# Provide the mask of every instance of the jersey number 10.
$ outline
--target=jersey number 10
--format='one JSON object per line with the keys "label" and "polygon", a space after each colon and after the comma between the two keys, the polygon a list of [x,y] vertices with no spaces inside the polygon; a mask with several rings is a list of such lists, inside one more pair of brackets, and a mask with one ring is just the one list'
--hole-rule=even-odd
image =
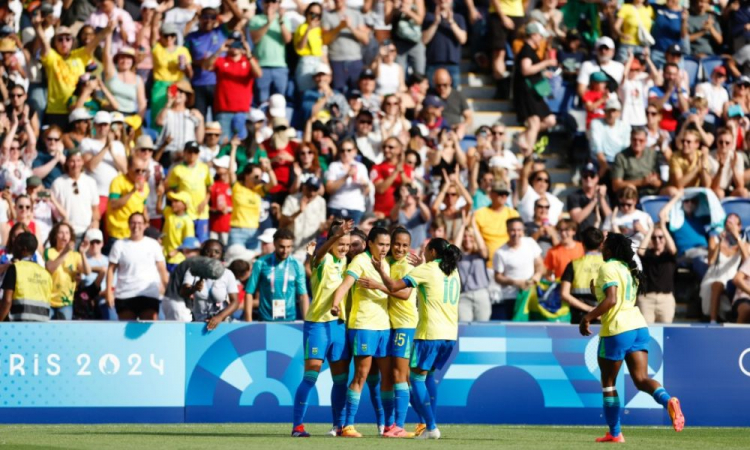
{"label": "jersey number 10", "polygon": [[450,280],[447,276],[444,280],[444,304],[450,303],[452,305],[456,305],[459,300],[460,292],[458,280],[457,278],[450,278]]}

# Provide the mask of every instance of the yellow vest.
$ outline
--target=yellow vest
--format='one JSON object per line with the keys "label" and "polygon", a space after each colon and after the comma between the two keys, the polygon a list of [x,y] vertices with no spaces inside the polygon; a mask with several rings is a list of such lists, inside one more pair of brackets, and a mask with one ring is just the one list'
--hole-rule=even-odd
{"label": "yellow vest", "polygon": [[48,321],[49,317],[52,283],[51,275],[46,270],[36,263],[22,260],[14,263],[16,271],[16,281],[11,308],[10,321]]}
{"label": "yellow vest", "polygon": [[588,253],[582,257],[572,261],[574,273],[574,277],[571,286],[571,294],[576,295],[591,295],[590,287],[590,283],[593,279],[595,281],[598,275],[599,269],[604,263],[601,253]]}

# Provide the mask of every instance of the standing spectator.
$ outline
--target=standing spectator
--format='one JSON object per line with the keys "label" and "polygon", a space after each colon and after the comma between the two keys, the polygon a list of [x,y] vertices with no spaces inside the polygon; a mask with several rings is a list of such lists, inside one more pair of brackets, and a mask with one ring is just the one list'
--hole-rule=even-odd
{"label": "standing spectator", "polygon": [[561,237],[558,243],[548,251],[544,259],[544,263],[551,279],[559,280],[570,262],[584,256],[584,248],[582,243],[574,239],[578,230],[575,222],[570,219],[562,219],[557,225],[556,233]]}
{"label": "standing spectator", "polygon": [[[191,273],[189,268],[183,279],[181,292],[184,297],[193,297],[192,317],[195,322],[208,322],[206,329],[210,330],[231,316],[237,308],[239,304],[238,296],[239,292],[237,281],[232,271],[226,268],[218,279],[202,279]],[[224,251],[222,245],[217,241],[209,240],[200,252],[209,254],[212,259],[221,261]]]}
{"label": "standing spectator", "polygon": [[[469,192],[473,194],[472,199],[474,211],[491,205],[490,192],[495,179],[493,172],[487,171],[479,175],[479,168],[480,164],[477,160],[472,169],[472,174],[469,183]],[[476,173],[476,176],[472,175]]]}
{"label": "standing spectator", "polygon": [[320,65],[324,63],[323,58],[323,32],[321,27],[323,14],[323,9],[320,3],[315,1],[307,5],[304,14],[305,18],[305,22],[299,25],[294,32],[293,38],[294,48],[299,58],[295,74],[296,92],[303,93],[307,90],[312,88],[315,84],[313,78]]}
{"label": "standing spectator", "polygon": [[514,312],[517,297],[520,291],[532,288],[541,281],[544,270],[544,265],[541,255],[541,250],[537,243],[531,238],[524,236],[524,226],[521,218],[512,218],[507,220],[507,227],[509,238],[507,243],[495,251],[493,258],[494,277],[496,282],[502,286],[501,303],[493,305],[491,320],[513,320]]}
{"label": "standing spectator", "polygon": [[713,124],[705,120],[709,111],[708,102],[705,98],[699,97],[691,98],[689,103],[690,107],[689,113],[678,121],[677,131],[679,131],[675,137],[676,148],[680,149],[685,130],[693,130],[697,131],[700,137],[700,141],[701,147],[709,148],[713,145],[715,138],[715,128]]}
{"label": "standing spectator", "polygon": [[604,118],[604,112],[605,104],[610,97],[607,89],[608,76],[603,72],[600,71],[592,73],[589,82],[588,88],[581,99],[586,111],[586,126],[589,130],[592,120]]}
{"label": "standing spectator", "polygon": [[106,231],[111,240],[120,240],[128,237],[133,228],[132,217],[134,213],[140,213],[141,219],[148,220],[144,214],[145,206],[150,190],[146,181],[148,173],[147,162],[139,158],[131,158],[127,172],[116,176],[110,185],[106,216]]}
{"label": "standing spectator", "polygon": [[[230,230],[228,238],[228,248],[235,244],[240,244],[251,250],[256,250],[258,246],[258,229],[260,225],[261,207],[262,198],[272,189],[276,186],[277,182],[275,175],[267,158],[263,158],[260,165],[252,164],[246,165],[238,180],[234,172],[230,170],[230,179],[232,187],[232,209],[230,223]],[[269,178],[267,184],[262,180],[265,175]]]}
{"label": "standing spectator", "polygon": [[557,245],[560,241],[560,236],[555,227],[549,223],[549,218],[550,202],[545,198],[538,198],[534,204],[534,214],[532,220],[525,222],[525,234],[535,240],[539,245],[542,251],[541,256],[546,257],[547,253],[552,247]]}
{"label": "standing spectator", "polygon": [[340,108],[341,106],[346,104],[346,100],[340,92],[334,91],[331,87],[331,70],[327,63],[321,62],[313,71],[312,82],[312,86],[303,92],[301,103],[301,109],[304,117],[312,119],[316,118],[319,112],[325,109],[329,109],[331,105],[335,105]]}
{"label": "standing spectator", "polygon": [[601,245],[604,239],[603,233],[597,228],[589,227],[582,232],[583,244],[585,252],[583,256],[568,263],[561,277],[561,300],[569,305],[571,316],[571,324],[579,324],[582,318],[597,305],[596,297],[591,294],[590,284],[598,277],[599,269],[604,262],[601,252]]}
{"label": "standing spectator", "polygon": [[461,47],[467,42],[468,36],[464,17],[460,14],[454,13],[453,0],[436,0],[435,13],[427,13],[422,24],[422,41],[426,47],[426,75],[429,80],[433,80],[434,73],[439,67],[447,70],[452,78],[453,88],[457,88],[460,74]]}
{"label": "standing spectator", "polygon": [[234,169],[234,165],[230,160],[230,156],[223,156],[213,160],[212,164],[216,172],[213,183],[210,189],[210,193],[209,210],[210,214],[209,221],[209,238],[220,241],[224,246],[228,241],[228,236],[230,228],[232,205],[232,189],[230,183],[231,179],[229,171]]}
{"label": "standing spectator", "polygon": [[273,135],[267,140],[262,145],[270,160],[278,184],[268,192],[274,195],[277,203],[283,202],[283,198],[288,192],[291,182],[292,169],[299,144],[290,138],[290,130],[288,122],[285,117],[275,117],[273,120]]}
{"label": "standing spectator", "polygon": [[136,28],[133,20],[130,14],[126,11],[117,6],[115,0],[97,0],[97,8],[89,17],[85,24],[97,29],[106,28],[110,23],[114,23],[112,35],[112,54],[116,54],[122,49],[130,46],[135,42],[136,34]]}
{"label": "standing spectator", "polygon": [[[630,126],[647,126],[646,108],[643,107],[648,103],[648,91],[653,84],[653,80],[658,77],[658,72],[649,57],[649,51],[644,51],[642,56],[636,57],[631,55],[626,62],[624,78],[618,93],[623,103],[622,118],[623,122]],[[644,62],[640,61],[642,57]]]}
{"label": "standing spectator", "polygon": [[652,33],[655,43],[652,49],[652,58],[657,67],[662,67],[666,61],[665,54],[668,48],[675,45],[682,45],[685,41],[689,40],[688,29],[688,9],[683,9],[680,5],[680,0],[667,0],[665,5],[657,8],[655,12],[655,19],[652,28]]}
{"label": "standing spectator", "polygon": [[317,177],[309,177],[302,185],[302,189],[300,193],[287,196],[281,208],[281,217],[279,217],[279,227],[288,229],[293,232],[294,238],[293,255],[299,262],[304,264],[306,254],[306,247],[308,243],[315,240],[319,234],[325,230],[327,216],[326,211],[326,200],[319,194],[321,183]]}
{"label": "standing spectator", "polygon": [[[3,140],[2,156],[0,158],[2,162],[2,169],[0,169],[5,182],[2,188],[9,188],[11,195],[19,195],[25,192],[26,184],[26,180],[35,173],[39,173],[44,170],[38,168],[32,171],[31,166],[34,155],[34,145],[30,145],[22,146],[16,134],[17,126],[17,121],[14,121]],[[36,143],[31,133],[32,140]],[[51,164],[55,165],[55,160]]]}
{"label": "standing spectator", "polygon": [[101,216],[99,208],[100,197],[96,181],[83,172],[84,161],[80,151],[74,150],[69,153],[65,163],[66,174],[59,178],[52,184],[51,193],[53,197],[62,208],[74,231],[75,242],[80,242],[88,229],[98,229]]}
{"label": "standing spectator", "polygon": [[383,150],[385,158],[384,162],[373,167],[370,177],[375,187],[375,198],[374,211],[380,218],[389,216],[396,202],[395,195],[401,185],[411,183],[413,179],[413,169],[403,163],[403,146],[399,140],[395,138],[389,138],[383,144]]}
{"label": "standing spectator", "polygon": [[397,51],[396,61],[400,64],[404,73],[408,73],[410,67],[412,73],[425,74],[426,65],[425,46],[422,41],[422,26],[425,16],[425,0],[402,0],[399,8],[394,7],[393,3],[385,2],[385,25],[391,25],[392,33],[391,37]]}
{"label": "standing spectator", "polygon": [[[109,254],[109,265],[107,273],[107,281],[106,296],[109,307],[115,306],[120,321],[147,320],[153,321],[157,320],[160,303],[159,297],[168,281],[168,275],[162,250],[158,242],[143,235],[148,223],[144,215],[139,212],[134,212],[127,221],[129,231],[127,239],[121,239],[114,243]],[[135,168],[143,164],[134,161]],[[117,280],[115,285],[115,275],[117,275]]]}
{"label": "standing spectator", "polygon": [[293,165],[293,179],[290,188],[290,194],[296,194],[302,190],[302,184],[310,178],[317,178],[321,184],[320,191],[321,196],[324,192],[322,184],[324,169],[321,165],[321,158],[318,156],[316,147],[308,143],[303,142],[298,148],[297,154],[295,156],[295,162]]}
{"label": "standing spectator", "polygon": [[52,281],[48,272],[37,263],[32,260],[39,245],[35,236],[29,232],[22,232],[14,240],[13,250],[15,254],[14,262],[10,264],[5,272],[2,283],[2,303],[0,303],[0,321],[9,320],[15,322],[47,322],[50,318],[50,301],[52,289]]}
{"label": "standing spectator", "polygon": [[398,224],[407,230],[412,237],[411,242],[412,249],[419,249],[422,244],[427,238],[427,230],[432,216],[429,207],[423,202],[421,197],[417,188],[412,185],[402,185],[398,192],[398,202],[394,207],[389,217],[392,223]]}
{"label": "standing spectator", "polygon": [[[184,36],[193,31],[195,26],[194,19],[197,13],[200,12],[200,5],[193,0],[177,0],[177,2],[173,2],[174,7],[167,9],[163,16],[163,24],[172,27],[176,30],[177,37],[176,44],[183,46]],[[163,10],[166,8],[159,8]]]}
{"label": "standing spectator", "polygon": [[[477,210],[474,214],[474,218],[477,229],[481,235],[487,247],[488,255],[494,255],[497,250],[507,242],[509,238],[506,224],[509,219],[519,217],[518,212],[511,207],[507,206],[510,193],[510,189],[506,183],[500,180],[496,180],[491,187],[490,193],[491,205]],[[488,260],[487,265],[488,269],[492,267],[492,261]]]}
{"label": "standing spectator", "polygon": [[581,189],[572,194],[567,197],[567,209],[571,218],[577,223],[579,230],[585,230],[590,227],[599,228],[605,218],[611,214],[611,210],[607,198],[607,189],[605,185],[599,185],[599,170],[598,166],[595,162],[590,161],[581,169]]}
{"label": "standing spectator", "polygon": [[[489,5],[489,12],[487,24],[488,32],[486,37],[489,42],[489,48],[492,52],[492,75],[495,80],[499,80],[508,76],[505,61],[507,48],[512,45],[518,31],[524,25],[526,12],[523,2],[520,0],[502,1],[498,0],[490,0]],[[537,20],[536,16],[531,19]]]}
{"label": "standing spectator", "polygon": [[713,6],[711,0],[691,0],[690,5],[690,15],[687,20],[688,24],[688,32],[690,44],[690,54],[697,58],[702,58],[715,55],[715,49],[721,46],[723,42],[722,30],[718,21],[718,18],[714,17]]}
{"label": "standing spectator", "polygon": [[366,202],[370,189],[370,183],[366,167],[356,159],[358,150],[356,143],[350,138],[344,140],[340,143],[339,160],[331,163],[325,175],[326,179],[325,188],[328,195],[328,215],[353,220],[355,224],[359,224],[366,209]]}
{"label": "standing spectator", "polygon": [[333,89],[342,92],[355,89],[359,76],[363,69],[363,47],[369,43],[370,32],[364,22],[364,17],[358,10],[346,7],[346,0],[335,0],[335,9],[330,12],[326,11],[323,15],[323,44],[328,46],[328,56],[333,74],[333,80],[332,85]]}
{"label": "standing spectator", "polygon": [[194,142],[203,141],[205,129],[203,115],[196,109],[192,108],[194,96],[194,92],[188,80],[180,80],[173,84],[165,106],[161,111],[156,119],[156,124],[162,128],[158,141],[164,152],[159,159],[163,166],[169,167],[173,161],[180,160],[176,154],[181,152],[187,142]]}
{"label": "standing spectator", "polygon": [[631,186],[626,186],[624,189],[618,192],[618,206],[614,208],[611,216],[607,217],[602,227],[602,230],[622,234],[630,239],[635,250],[640,247],[645,237],[654,226],[651,216],[647,213],[641,210],[635,209],[639,201],[637,190]]}
{"label": "standing spectator", "polygon": [[608,78],[608,88],[616,88],[609,91],[615,92],[618,85],[622,82],[624,73],[624,65],[613,59],[615,52],[615,45],[613,40],[609,36],[604,36],[597,39],[595,46],[596,53],[593,60],[583,62],[577,77],[577,94],[582,98],[589,83],[591,75],[595,72],[604,72]]}
{"label": "standing spectator", "polygon": [[222,47],[229,35],[229,29],[226,24],[219,24],[217,20],[218,14],[216,9],[211,7],[204,7],[198,16],[198,29],[185,37],[184,44],[190,53],[193,67],[193,75],[191,83],[195,93],[195,107],[203,116],[207,118],[208,108],[214,103],[216,76],[214,72],[203,68],[203,63]]}
{"label": "standing spectator", "polygon": [[671,132],[675,132],[677,127],[677,121],[679,116],[688,111],[689,103],[689,93],[679,85],[679,68],[676,64],[670,63],[666,63],[663,69],[663,85],[649,88],[649,102],[654,104],[661,112],[662,118],[659,126],[664,130]]}
{"label": "standing spectator", "polygon": [[289,72],[285,58],[286,52],[286,45],[292,41],[292,34],[288,17],[285,16],[284,11],[277,0],[263,0],[263,7],[265,14],[258,14],[253,17],[249,24],[251,38],[255,46],[254,53],[257,57],[257,62],[262,69],[262,74],[258,72],[256,105],[266,102],[272,93],[286,95]]}
{"label": "standing spectator", "polygon": [[600,168],[600,173],[607,173],[610,167],[615,161],[617,155],[627,148],[631,131],[631,127],[620,118],[622,106],[620,102],[615,96],[606,101],[604,108],[606,116],[602,119],[592,121],[591,128],[589,134],[592,156],[598,161]]}
{"label": "standing spectator", "polygon": [[654,17],[654,12],[652,7],[643,0],[632,0],[634,2],[623,4],[620,8],[617,14],[617,20],[614,25],[619,37],[619,48],[617,52],[617,60],[624,63],[628,60],[630,54],[638,55],[643,53],[644,48],[650,47],[650,43],[642,41],[641,36],[645,33],[650,34]]}
{"label": "standing spectator", "polygon": [[720,128],[716,134],[716,149],[710,153],[711,188],[720,200],[728,196],[737,197],[748,197],[748,191],[745,186],[744,159],[735,149],[734,138],[732,131],[727,128]]}
{"label": "standing spectator", "polygon": [[385,40],[381,45],[378,55],[374,60],[371,68],[376,77],[376,94],[382,98],[387,95],[399,94],[406,91],[405,80],[405,72],[401,65],[396,62],[397,51],[395,45],[389,40]]}
{"label": "standing spectator", "polygon": [[710,187],[711,182],[710,169],[710,157],[707,148],[700,149],[700,135],[698,131],[694,130],[687,130],[683,135],[682,147],[680,152],[673,155],[670,160],[669,169],[669,184],[662,190],[665,195],[674,196],[676,191],[689,187]]}
{"label": "standing spectator", "polygon": [[660,218],[668,220],[672,217],[671,211],[677,203],[681,201],[684,214],[684,219],[681,224],[669,223],[669,230],[674,240],[678,256],[683,256],[688,260],[694,263],[702,263],[707,259],[708,251],[708,243],[705,231],[709,221],[706,217],[697,216],[698,198],[694,197],[683,199],[684,194],[684,190],[679,190],[662,209],[660,213]]}
{"label": "standing spectator", "polygon": [[696,97],[700,95],[704,97],[708,102],[709,111],[716,117],[722,117],[724,110],[724,106],[729,100],[729,95],[724,85],[727,80],[727,74],[726,69],[722,64],[715,67],[710,76],[710,80],[696,85],[695,92]]}
{"label": "standing spectator", "polygon": [[209,212],[208,203],[210,199],[209,193],[210,187],[213,181],[208,166],[199,161],[200,148],[196,141],[191,141],[185,144],[182,162],[171,169],[166,181],[168,189],[174,192],[186,192],[190,197],[188,204],[188,214],[194,223],[196,237],[202,242],[208,239],[208,224]]}
{"label": "standing spectator", "polygon": [[660,214],[660,220],[656,228],[646,235],[646,240],[650,240],[647,246],[642,246],[637,250],[642,262],[646,285],[645,293],[638,295],[637,304],[647,323],[672,323],[675,314],[674,277],[677,267],[677,249],[673,240],[667,229],[667,214],[663,210]]}
{"label": "standing spectator", "polygon": [[100,218],[107,209],[107,199],[110,193],[110,186],[112,182],[119,173],[124,173],[127,169],[126,150],[120,141],[114,140],[111,131],[111,115],[105,111],[99,111],[94,118],[94,126],[96,133],[93,137],[84,139],[79,145],[88,174],[95,180],[100,198],[99,204]]}
{"label": "standing spectator", "polygon": [[380,115],[380,131],[382,140],[392,137],[402,138],[409,135],[409,131],[412,126],[410,121],[405,117],[400,96],[396,95],[386,95],[383,99]]}
{"label": "standing spectator", "polygon": [[245,314],[245,321],[252,321],[253,297],[258,292],[258,311],[260,319],[265,322],[278,321],[293,321],[298,318],[296,305],[299,305],[301,318],[306,315],[309,303],[306,287],[306,278],[303,265],[294,258],[290,258],[294,242],[294,235],[289,229],[279,229],[274,235],[274,252],[257,258],[253,265],[252,273],[246,285]]}
{"label": "standing spectator", "polygon": [[470,219],[462,223],[456,238],[460,245],[463,256],[458,265],[459,274],[461,279],[461,292],[458,309],[459,321],[464,322],[486,322],[490,320],[492,309],[489,290],[490,281],[486,267],[488,256],[487,247],[476,227],[472,225]]}
{"label": "standing spectator", "polygon": [[45,187],[49,188],[56,179],[63,174],[63,164],[66,159],[62,142],[62,131],[60,127],[56,125],[50,125],[43,133],[43,144],[37,153],[36,157],[32,163],[33,172],[42,179]]}
{"label": "standing spectator", "polygon": [[524,221],[530,221],[534,213],[534,204],[538,198],[546,198],[550,204],[549,217],[549,223],[554,226],[560,219],[564,205],[558,198],[549,191],[551,184],[550,174],[545,170],[532,171],[533,167],[533,158],[527,157],[518,181],[517,188],[518,199],[517,206],[519,212]]}
{"label": "standing spectator", "polygon": [[444,105],[443,112],[443,117],[449,126],[456,131],[459,139],[463,139],[467,132],[472,126],[473,116],[473,112],[463,94],[459,91],[453,88],[453,84],[450,73],[444,68],[436,69],[433,76],[433,83],[436,93],[442,100]]}
{"label": "standing spectator", "polygon": [[[736,287],[736,291],[732,304],[732,310],[737,319],[737,324],[750,324],[750,259],[747,259],[742,265],[735,276],[733,281]],[[2,288],[7,289],[4,284]]]}
{"label": "standing spectator", "polygon": [[108,257],[102,254],[103,242],[103,233],[98,229],[88,229],[83,240],[88,241],[89,247],[84,256],[88,264],[91,269],[91,273],[82,280],[82,287],[89,298],[96,306],[99,312],[97,317],[103,320],[117,320],[116,310],[108,306],[106,302],[106,274],[109,263]]}
{"label": "standing spectator", "polygon": [[[169,95],[168,87],[184,78],[191,79],[193,74],[191,53],[185,48],[177,43],[179,31],[175,24],[165,23],[161,26],[158,43],[153,35],[151,40],[155,42],[152,49],[153,69],[153,82],[150,99],[151,121],[161,127],[165,124],[159,120],[160,114],[174,94]],[[188,92],[193,93],[192,86]],[[190,86],[189,82],[185,81],[186,85]]]}
{"label": "standing spectator", "polygon": [[384,159],[383,141],[381,136],[373,130],[374,126],[374,116],[369,110],[362,110],[356,116],[354,124],[354,137],[358,150],[362,156],[365,164],[370,166],[383,163]]}
{"label": "standing spectator", "polygon": [[117,104],[117,110],[126,116],[145,115],[147,104],[144,81],[135,73],[136,59],[136,54],[134,50],[128,47],[119,49],[113,57],[108,51],[110,47],[110,36],[108,36],[105,43],[104,66],[103,78],[107,87]]}
{"label": "standing spectator", "polygon": [[44,253],[45,267],[52,277],[53,285],[50,302],[51,309],[50,313],[53,320],[73,320],[73,303],[79,277],[88,275],[91,271],[87,258],[83,257],[90,245],[89,241],[82,242],[79,249],[81,253],[75,250],[75,236],[73,228],[64,221],[55,225],[50,232],[49,242],[50,246]]}
{"label": "standing spectator", "polygon": [[163,183],[164,177],[164,171],[161,165],[153,159],[155,148],[153,141],[150,136],[145,134],[138,137],[135,142],[135,147],[133,150],[134,157],[143,160],[148,168],[147,183],[150,192],[147,199],[146,206],[147,216],[152,227],[161,229],[163,217],[159,211],[164,206],[158,203],[158,195],[166,189]]}
{"label": "standing spectator", "polygon": [[[647,132],[642,128],[632,128],[630,135],[630,146],[616,156],[611,174],[613,190],[618,193],[627,186],[636,187],[640,196],[656,194],[662,183],[659,170],[659,153],[651,147],[647,147]],[[650,105],[648,110],[653,110]]]}

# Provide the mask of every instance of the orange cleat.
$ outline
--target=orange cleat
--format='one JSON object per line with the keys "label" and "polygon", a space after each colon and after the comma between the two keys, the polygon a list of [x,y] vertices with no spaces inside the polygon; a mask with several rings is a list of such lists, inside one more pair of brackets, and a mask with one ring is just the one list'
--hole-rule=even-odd
{"label": "orange cleat", "polygon": [[356,431],[356,430],[353,425],[352,425],[342,428],[340,436],[342,437],[361,438],[362,434]]}
{"label": "orange cleat", "polygon": [[669,401],[667,406],[668,412],[670,417],[672,421],[673,427],[676,432],[679,432],[683,430],[685,423],[685,419],[683,414],[681,410],[679,399],[673,396]]}
{"label": "orange cleat", "polygon": [[422,423],[418,423],[415,427],[415,431],[414,432],[415,436],[418,436],[422,434],[426,429],[426,424]]}
{"label": "orange cleat", "polygon": [[625,443],[624,435],[621,432],[618,436],[614,437],[608,432],[607,432],[604,437],[595,439],[597,443]]}

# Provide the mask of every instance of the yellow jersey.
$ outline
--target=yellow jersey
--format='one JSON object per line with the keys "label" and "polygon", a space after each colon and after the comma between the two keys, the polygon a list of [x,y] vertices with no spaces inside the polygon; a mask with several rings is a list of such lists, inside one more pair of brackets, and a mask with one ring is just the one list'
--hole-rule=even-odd
{"label": "yellow jersey", "polygon": [[46,112],[53,114],[68,114],[69,112],[67,105],[68,100],[73,94],[75,90],[79,79],[85,72],[86,65],[92,59],[92,55],[88,53],[85,48],[79,48],[71,51],[68,57],[64,58],[54,49],[50,48],[48,52],[40,59],[47,75],[49,91],[48,92],[48,102]]}
{"label": "yellow jersey", "polygon": [[[506,206],[499,211],[495,211],[490,207],[481,208],[475,211],[475,220],[478,230],[484,239],[490,256],[494,255],[496,250],[505,244],[509,239],[506,223],[509,218],[519,217],[519,213],[514,209]],[[492,258],[488,258],[487,263],[488,268],[492,268]]]}
{"label": "yellow jersey", "polygon": [[646,322],[636,305],[637,287],[626,264],[618,260],[610,259],[600,267],[595,284],[596,302],[601,303],[606,297],[606,289],[613,286],[617,287],[617,304],[601,317],[601,324],[600,337],[606,337],[620,334],[632,330],[647,327]]}
{"label": "yellow jersey", "polygon": [[[387,294],[379,290],[361,288],[356,283],[352,288],[352,302],[348,325],[349,329],[373,330],[378,331],[391,329],[388,308],[389,299]],[[377,281],[382,281],[380,276],[372,264],[372,256],[368,250],[353,258],[352,263],[347,267],[346,275],[352,276],[355,280],[364,277]]]}
{"label": "yellow jersey", "polygon": [[[413,289],[407,301],[389,295],[389,313],[391,325],[393,329],[409,328],[410,329],[416,328],[418,323],[418,314],[416,301],[417,293],[417,289]],[[414,269],[414,266],[408,263],[407,258],[403,258],[400,260],[389,259],[391,266],[390,275],[391,279],[396,280],[401,279]]]}
{"label": "yellow jersey", "polygon": [[259,222],[261,210],[261,201],[264,194],[265,196],[265,185],[259,185],[252,189],[247,188],[241,182],[235,182],[232,188],[232,208],[230,223],[230,227],[257,229],[259,226]]}
{"label": "yellow jersey", "polygon": [[190,196],[190,204],[187,205],[187,212],[191,219],[196,220],[209,218],[209,208],[207,203],[200,214],[197,211],[198,205],[205,200],[208,195],[208,187],[210,187],[213,181],[208,166],[202,162],[197,162],[195,166],[191,167],[183,163],[176,165],[170,172],[167,178],[167,186],[171,189],[180,192],[187,192]]}
{"label": "yellow jersey", "polygon": [[[317,56],[319,57],[323,55],[323,39],[322,28],[318,27],[311,30],[308,33],[307,30],[309,26],[307,23],[302,23],[294,33],[293,38],[294,48],[299,56]],[[307,44],[300,50],[298,46],[307,31]]]}
{"label": "yellow jersey", "polygon": [[[107,207],[106,222],[106,227],[108,235],[113,238],[120,239],[124,239],[130,237],[130,230],[128,224],[128,220],[132,214],[138,212],[143,213],[145,210],[145,205],[149,195],[149,188],[148,184],[144,184],[142,190],[136,192],[131,196],[123,207],[118,209],[113,209],[110,202]],[[134,189],[134,185],[125,174],[120,174],[110,183],[109,199],[113,200],[127,194]]]}
{"label": "yellow jersey", "polygon": [[180,56],[183,56],[185,65],[192,65],[192,59],[189,51],[185,47],[179,46],[170,52],[159,43],[152,48],[153,72],[154,81],[178,82],[186,76],[180,69]]}
{"label": "yellow jersey", "polygon": [[169,254],[170,252],[180,247],[184,239],[188,237],[195,236],[194,221],[186,214],[179,215],[174,214],[171,207],[164,208],[164,220],[162,244],[164,251],[164,255],[167,263],[172,264],[178,264],[186,259],[183,253],[179,252],[170,258]]}
{"label": "yellow jersey", "polygon": [[341,305],[339,317],[333,316],[330,311],[333,303],[334,295],[336,291],[343,281],[346,264],[346,256],[342,259],[338,259],[328,252],[323,258],[318,266],[312,268],[311,280],[312,292],[312,302],[305,317],[305,321],[312,322],[330,322],[338,319],[345,320],[344,307]]}
{"label": "yellow jersey", "polygon": [[[76,278],[78,273],[79,267],[82,263],[82,257],[80,252],[72,251],[67,253],[63,261],[51,275],[52,281],[52,288],[50,302],[50,307],[60,307],[73,305],[77,282]],[[44,254],[44,258],[45,262],[51,261],[57,259],[60,253],[54,248],[46,248]]]}
{"label": "yellow jersey", "polygon": [[420,265],[407,274],[404,280],[408,286],[416,289],[421,302],[419,306],[419,322],[414,339],[431,340],[456,340],[458,332],[458,306],[461,289],[461,283],[458,271],[456,269],[447,277],[439,267],[440,260],[435,260],[428,263]]}

